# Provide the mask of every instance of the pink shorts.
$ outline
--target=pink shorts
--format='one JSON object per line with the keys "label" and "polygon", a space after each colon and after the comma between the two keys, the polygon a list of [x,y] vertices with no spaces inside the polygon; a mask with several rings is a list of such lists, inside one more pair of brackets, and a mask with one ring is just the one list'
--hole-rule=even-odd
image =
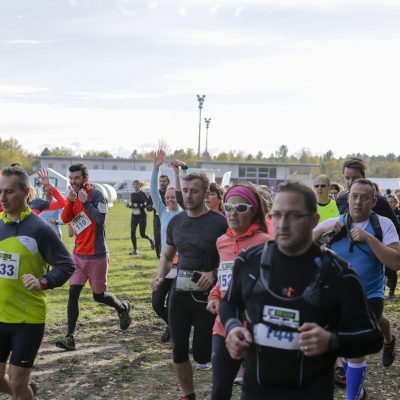
{"label": "pink shorts", "polygon": [[73,274],[70,279],[70,285],[80,285],[84,286],[88,279],[92,292],[96,294],[100,294],[105,292],[107,287],[108,258],[108,256],[106,255],[90,259],[83,258],[78,255],[74,254],[73,257],[75,262],[76,268]]}

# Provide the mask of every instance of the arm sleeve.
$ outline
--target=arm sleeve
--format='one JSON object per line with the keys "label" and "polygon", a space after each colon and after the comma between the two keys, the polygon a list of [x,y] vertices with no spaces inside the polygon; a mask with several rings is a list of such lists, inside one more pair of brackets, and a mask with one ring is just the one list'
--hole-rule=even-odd
{"label": "arm sleeve", "polygon": [[[105,223],[108,207],[105,199],[101,192],[92,190],[91,191],[91,197],[92,197],[91,201],[87,201],[83,204],[85,208],[88,212],[91,218],[95,221],[97,225],[101,225]],[[78,201],[80,200],[75,200]]]}
{"label": "arm sleeve", "polygon": [[61,215],[61,218],[64,223],[68,223],[74,218],[73,209],[73,202],[71,202],[69,198],[66,201],[66,203]]}
{"label": "arm sleeve", "polygon": [[56,201],[51,201],[49,205],[49,210],[55,210],[60,209],[65,207],[66,201],[65,197],[62,195],[56,187],[52,187],[51,191],[50,189],[50,194],[53,196]]}
{"label": "arm sleeve", "polygon": [[55,232],[50,228],[44,232],[38,245],[39,251],[43,258],[53,269],[42,276],[48,280],[48,285],[49,289],[61,286],[66,282],[73,273],[75,269],[75,265],[70,253]]}
{"label": "arm sleeve", "polygon": [[220,283],[218,280],[217,282],[213,288],[212,288],[208,297],[208,301],[213,300],[221,300],[222,296],[222,294],[220,288]]}
{"label": "arm sleeve", "polygon": [[340,294],[340,303],[341,323],[340,328],[336,331],[332,331],[337,335],[339,342],[338,355],[350,358],[359,357],[377,352],[382,348],[383,342],[383,337],[379,329],[375,320],[371,315],[369,311],[366,298],[359,279],[353,271],[347,271],[343,276],[341,280],[341,288],[338,290]]}
{"label": "arm sleeve", "polygon": [[151,180],[151,186],[150,190],[151,196],[153,203],[153,205],[158,215],[160,215],[166,208],[163,202],[162,201],[158,188],[158,174],[159,170],[153,169]]}

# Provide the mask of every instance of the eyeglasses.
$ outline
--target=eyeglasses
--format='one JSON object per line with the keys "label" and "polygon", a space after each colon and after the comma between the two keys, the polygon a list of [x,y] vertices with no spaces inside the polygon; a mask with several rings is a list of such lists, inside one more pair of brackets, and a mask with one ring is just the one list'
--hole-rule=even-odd
{"label": "eyeglasses", "polygon": [[314,188],[321,188],[319,187],[323,188],[325,188],[328,186],[325,184],[314,184]]}
{"label": "eyeglasses", "polygon": [[289,211],[289,212],[283,214],[278,211],[277,211],[270,214],[269,213],[270,218],[276,221],[278,221],[282,219],[282,218],[286,218],[287,219],[289,223],[297,222],[298,221],[302,218],[313,215],[313,213],[307,213],[303,214],[293,211],[294,212]]}
{"label": "eyeglasses", "polygon": [[223,205],[224,211],[228,213],[234,210],[238,213],[241,214],[248,212],[251,207],[252,209],[252,205],[244,203],[236,204],[224,203]]}

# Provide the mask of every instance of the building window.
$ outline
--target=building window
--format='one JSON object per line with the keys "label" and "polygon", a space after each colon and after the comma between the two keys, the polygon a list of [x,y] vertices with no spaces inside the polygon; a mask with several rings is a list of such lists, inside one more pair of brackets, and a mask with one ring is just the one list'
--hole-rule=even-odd
{"label": "building window", "polygon": [[271,168],[269,170],[269,177],[275,179],[276,179],[277,175],[277,168],[275,167]]}
{"label": "building window", "polygon": [[113,165],[112,168],[112,170],[117,170],[118,169],[117,165]]}
{"label": "building window", "polygon": [[63,171],[67,169],[67,165],[66,164],[62,164],[61,167],[61,168]]}
{"label": "building window", "polygon": [[93,168],[95,170],[99,169],[99,166],[98,165],[94,165]]}
{"label": "building window", "polygon": [[146,167],[144,166],[140,166],[140,171],[146,171]]}
{"label": "building window", "polygon": [[242,166],[239,166],[239,177],[245,177],[246,175],[246,168]]}
{"label": "building window", "polygon": [[53,163],[48,163],[48,168],[53,168]]}

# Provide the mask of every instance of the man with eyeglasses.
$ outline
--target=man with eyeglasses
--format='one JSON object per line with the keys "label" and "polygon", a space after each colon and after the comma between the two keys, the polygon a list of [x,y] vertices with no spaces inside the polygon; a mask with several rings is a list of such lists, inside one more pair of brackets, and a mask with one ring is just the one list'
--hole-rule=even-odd
{"label": "man with eyeglasses", "polygon": [[193,358],[200,366],[209,363],[211,359],[212,329],[216,317],[206,310],[209,291],[216,282],[217,271],[219,263],[219,257],[216,245],[217,238],[226,232],[228,226],[225,217],[208,209],[205,204],[205,200],[209,187],[208,177],[204,174],[191,173],[182,178],[182,193],[186,212],[182,212],[171,219],[167,228],[167,238],[165,247],[161,256],[157,275],[152,283],[152,287],[155,292],[162,284],[171,267],[175,254],[179,252],[179,259],[177,267],[177,276],[170,293],[168,318],[173,347],[173,358],[176,375],[183,392],[182,400],[196,400],[194,386],[192,365],[189,360],[189,341],[191,328],[193,325]]}
{"label": "man with eyeglasses", "polygon": [[314,189],[317,199],[317,211],[320,216],[319,223],[327,219],[335,217],[339,215],[339,212],[336,203],[334,199],[330,198],[330,178],[326,175],[320,175],[315,178],[314,183]]}
{"label": "man with eyeglasses", "polygon": [[370,316],[363,290],[355,273],[331,251],[322,249],[313,243],[312,232],[319,220],[316,197],[312,189],[299,183],[288,183],[281,186],[273,205],[271,213],[275,240],[251,248],[242,252],[235,261],[231,284],[220,306],[220,315],[227,334],[226,345],[232,359],[245,359],[246,370],[241,400],[333,400],[333,369],[337,355],[354,357],[379,351],[382,345],[382,337],[374,321]]}
{"label": "man with eyeglasses", "polygon": [[[380,327],[385,326],[382,330],[386,345],[384,349],[383,360],[384,366],[388,366],[393,362],[394,354],[395,338],[390,332],[390,322],[383,317],[384,297],[384,271],[383,264],[396,271],[400,265],[400,244],[397,232],[391,220],[385,217],[372,213],[372,209],[376,202],[375,193],[375,187],[372,182],[366,179],[358,179],[351,186],[349,196],[349,212],[337,218],[327,220],[318,226],[314,232],[314,239],[318,240],[323,233],[334,230],[338,233],[330,242],[331,249],[344,259],[349,262],[356,272],[365,290],[368,300],[368,305],[375,319],[381,322]],[[346,372],[347,392],[347,399],[366,399],[365,391],[362,387],[366,366],[365,356],[350,360],[343,360],[344,368]],[[354,397],[360,392],[362,397]]]}

